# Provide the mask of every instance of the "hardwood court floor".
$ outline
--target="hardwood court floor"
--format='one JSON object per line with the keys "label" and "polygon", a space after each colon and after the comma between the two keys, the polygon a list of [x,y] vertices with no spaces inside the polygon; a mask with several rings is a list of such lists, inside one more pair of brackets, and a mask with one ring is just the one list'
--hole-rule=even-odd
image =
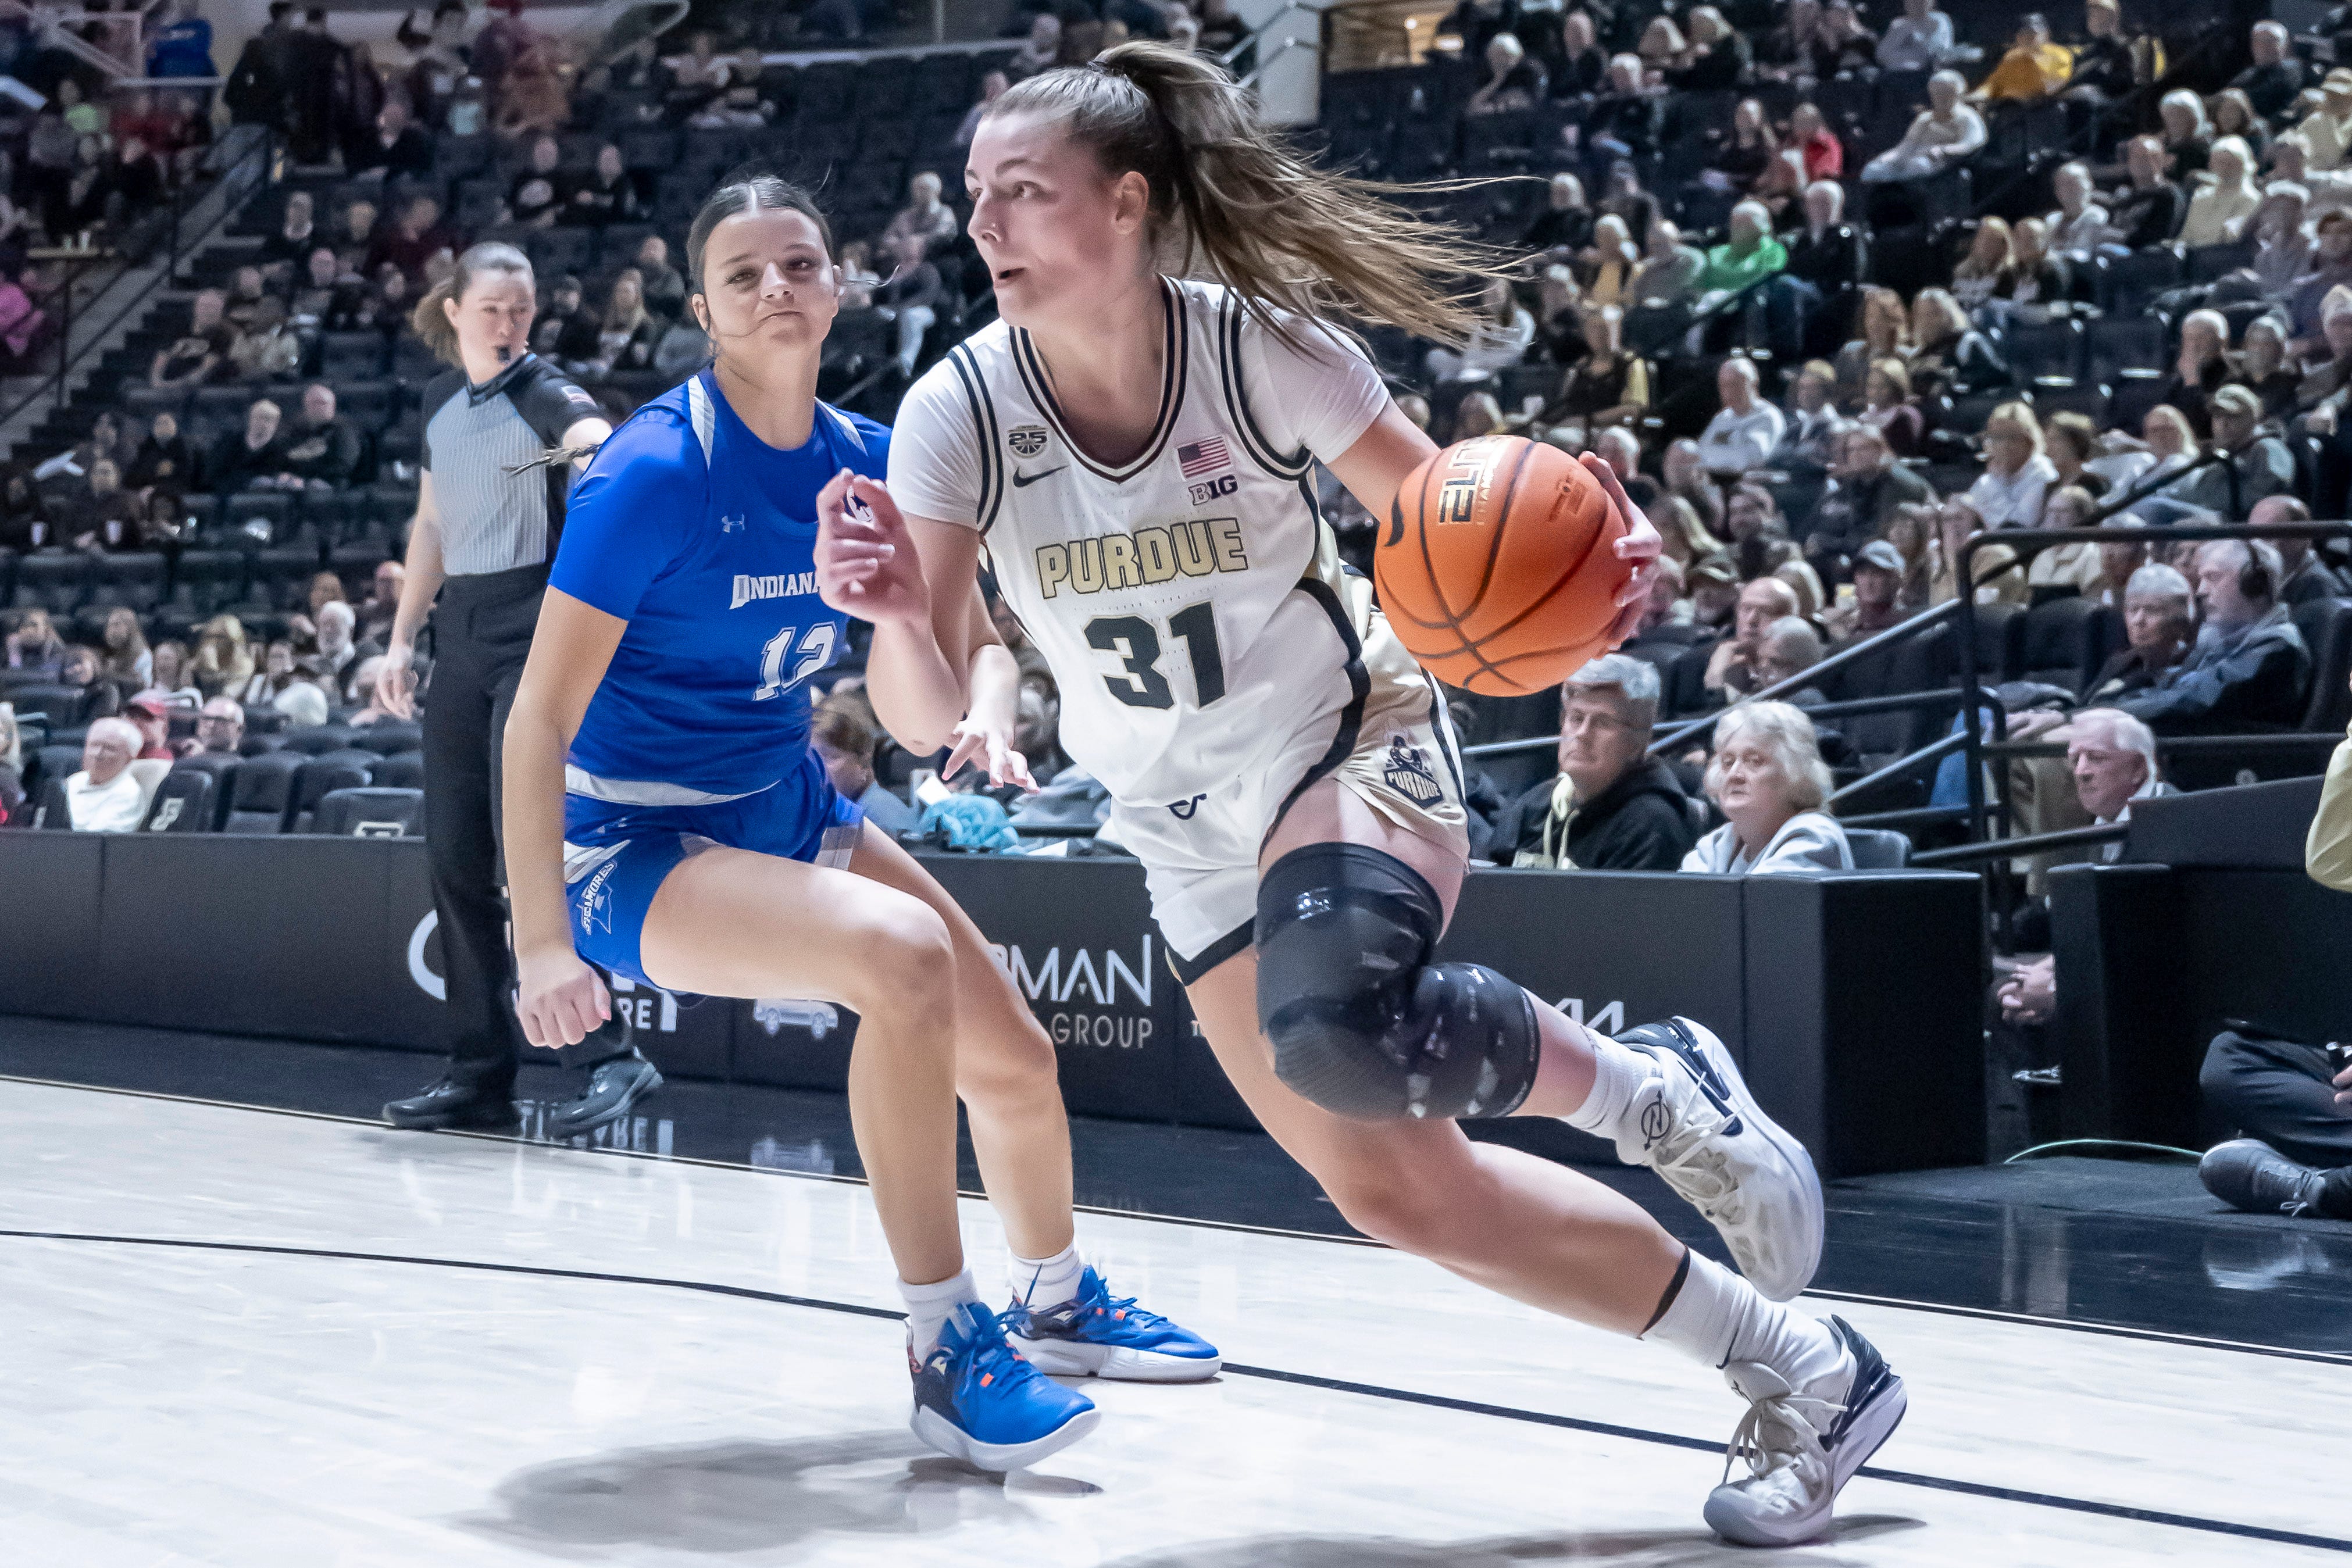
{"label": "hardwood court floor", "polygon": [[[2311,1563],[2352,1552],[2336,1500],[2352,1415],[2352,1368],[2341,1357],[1853,1300],[1811,1303],[1851,1317],[1910,1381],[1911,1416],[1846,1499],[1835,1537],[1765,1560],[1715,1543],[1697,1517],[1739,1406],[1706,1368],[1515,1306],[1407,1257],[1342,1239],[1128,1216],[1087,1215],[1080,1235],[1114,1283],[1216,1339],[1233,1364],[1217,1382],[1194,1387],[1088,1386],[1108,1415],[1097,1433],[1034,1470],[1000,1481],[934,1458],[906,1432],[906,1381],[888,1266],[863,1186],[837,1177],[390,1130],[352,1122],[51,1084],[0,1081],[10,1158],[0,1217],[9,1458],[0,1469],[0,1538],[21,1564],[1115,1564],[1118,1568],[1491,1568],[1525,1563],[2087,1564]],[[1001,1246],[985,1204],[969,1202],[966,1236],[985,1281]]]}

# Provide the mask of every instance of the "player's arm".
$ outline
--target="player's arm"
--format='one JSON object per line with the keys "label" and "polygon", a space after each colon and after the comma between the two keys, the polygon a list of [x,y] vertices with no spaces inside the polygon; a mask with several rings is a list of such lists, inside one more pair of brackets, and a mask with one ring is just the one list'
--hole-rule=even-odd
{"label": "player's arm", "polygon": [[432,473],[429,467],[420,474],[417,508],[411,526],[402,590],[377,681],[377,695],[386,711],[405,721],[415,716],[412,698],[415,684],[412,669],[415,640],[445,580],[442,528],[435,496]]}
{"label": "player's arm", "polygon": [[814,557],[819,594],[828,605],[874,626],[866,685],[879,720],[902,747],[916,756],[929,755],[945,746],[967,711],[966,663],[970,643],[963,621],[976,579],[979,541],[975,531],[901,515],[883,484],[844,470],[818,495],[819,536]]}
{"label": "player's arm", "polygon": [[[1015,783],[1031,791],[1038,788],[1023,755],[1012,746],[1022,676],[1018,663],[1003,643],[989,614],[975,571],[964,601],[963,637],[967,714],[954,731],[955,748],[941,776],[950,779],[969,759],[980,763],[993,784]],[[953,532],[971,536],[972,529],[952,528]],[[929,528],[949,528],[952,526],[928,522]]]}
{"label": "player's arm", "polygon": [[577,1042],[610,1017],[605,988],[572,947],[563,874],[564,765],[570,747],[628,622],[551,587],[548,589],[503,739],[503,831],[520,987],[519,1009],[526,1037],[533,1046],[551,1047]]}

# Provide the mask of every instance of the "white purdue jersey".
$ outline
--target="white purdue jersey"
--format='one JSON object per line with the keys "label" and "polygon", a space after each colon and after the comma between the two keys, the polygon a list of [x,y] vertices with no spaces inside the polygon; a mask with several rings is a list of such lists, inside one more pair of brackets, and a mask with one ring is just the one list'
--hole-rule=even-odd
{"label": "white purdue jersey", "polygon": [[1344,574],[1308,478],[1313,461],[1342,455],[1388,404],[1378,371],[1343,340],[1307,320],[1285,319],[1304,348],[1291,347],[1222,286],[1165,278],[1168,338],[1160,413],[1139,456],[1116,468],[1095,462],[1068,436],[1029,335],[998,321],[962,343],[912,387],[894,424],[888,487],[904,513],[980,528],[997,582],[1062,687],[1062,745],[1124,805],[1179,807],[1264,767],[1308,730],[1342,731],[1373,684],[1425,681],[1391,637],[1370,638],[1370,584]]}

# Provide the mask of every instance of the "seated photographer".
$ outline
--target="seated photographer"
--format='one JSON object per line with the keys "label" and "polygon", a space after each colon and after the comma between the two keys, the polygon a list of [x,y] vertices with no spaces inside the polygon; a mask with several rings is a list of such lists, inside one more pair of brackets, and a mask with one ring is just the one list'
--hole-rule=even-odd
{"label": "seated photographer", "polygon": [[[2200,1165],[2200,1180],[2215,1197],[2243,1211],[2352,1219],[2352,1061],[2339,1046],[2296,1041],[2247,1022],[2226,1029],[2210,1042],[2199,1079],[2206,1103],[2242,1134],[2209,1149]],[[2305,844],[2305,873],[2335,892],[2352,892],[2352,738],[2334,751]]]}
{"label": "seated photographer", "polygon": [[1733,874],[1803,873],[1853,869],[1851,851],[1842,825],[1821,810],[1830,792],[1831,774],[1821,756],[1813,724],[1801,710],[1783,702],[1753,703],[1727,713],[1716,726],[1715,750],[1706,768],[1706,792],[1728,821],[1700,840],[1681,862],[1682,871]]}
{"label": "seated photographer", "polygon": [[1675,871],[1697,839],[1690,802],[1671,768],[1648,755],[1661,688],[1656,667],[1629,654],[1610,654],[1572,673],[1563,686],[1557,776],[1537,785],[1504,809],[1496,818],[1492,854],[1497,862],[1516,867],[1632,871]]}

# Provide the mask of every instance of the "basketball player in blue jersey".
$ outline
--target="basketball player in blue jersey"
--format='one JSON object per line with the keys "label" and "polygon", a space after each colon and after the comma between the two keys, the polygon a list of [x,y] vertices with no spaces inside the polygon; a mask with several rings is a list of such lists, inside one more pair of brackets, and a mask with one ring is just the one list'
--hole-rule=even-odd
{"label": "basketball player in blue jersey", "polygon": [[[1822,1253],[1822,1195],[1804,1148],[1762,1113],[1721,1040],[1689,1019],[1601,1037],[1486,967],[1433,957],[1468,863],[1460,772],[1441,695],[1402,648],[1318,515],[1309,470],[1318,459],[1378,518],[1435,447],[1391,402],[1378,371],[1328,321],[1376,320],[1433,338],[1459,337],[1467,322],[1433,280],[1479,276],[1480,262],[1363,187],[1303,163],[1260,124],[1248,97],[1212,61],[1158,45],[1130,44],[1020,83],[987,106],[969,151],[970,228],[1002,313],[913,386],[897,415],[886,489],[853,467],[826,490],[817,570],[828,601],[877,624],[867,681],[881,719],[915,750],[944,734],[981,674],[963,608],[982,556],[1063,692],[1062,745],[1110,791],[1118,841],[1141,861],[1156,918],[1203,1033],[1243,1099],[1360,1230],[1524,1302],[1676,1349],[1723,1371],[1748,1407],[1732,1443],[1748,1472],[1712,1491],[1704,1514],[1729,1540],[1786,1545],[1827,1529],[1836,1495],[1902,1417],[1905,1385],[1859,1333],[1780,1305],[1807,1285]],[[1650,1166],[1717,1227],[1741,1272],[1691,1251],[1633,1202],[1580,1173],[1464,1135],[1459,1119],[1549,1114],[1613,1141],[1622,1158]],[[1647,588],[1658,539],[1598,459],[1585,459],[1626,518],[1622,636]]]}
{"label": "basketball player in blue jersey", "polygon": [[[591,963],[665,989],[737,998],[791,997],[835,1001],[860,1015],[847,1085],[854,1131],[908,1308],[916,1434],[940,1450],[992,1471],[1030,1465],[1092,1428],[1095,1406],[1038,1370],[1160,1381],[1203,1379],[1220,1365],[1213,1347],[1109,1290],[1075,1249],[1070,1149],[1053,1046],[996,966],[980,932],[926,873],[835,790],[810,744],[809,680],[840,647],[845,621],[814,592],[817,493],[835,473],[884,474],[889,433],[815,400],[820,355],[840,294],[829,230],[805,193],[765,176],[722,185],[689,231],[690,305],[716,349],[714,364],[640,410],[605,442],[578,486],[505,744],[508,852],[525,1036],[541,1047],[579,1040],[606,1018],[610,1000]],[[956,1100],[961,1096],[985,1186],[1005,1225],[1032,1356],[1015,1351],[965,1268],[956,1207]],[[958,715],[950,773],[973,755],[1006,776],[1018,673],[975,604],[974,622],[992,640],[958,649],[971,672],[972,712]]]}

